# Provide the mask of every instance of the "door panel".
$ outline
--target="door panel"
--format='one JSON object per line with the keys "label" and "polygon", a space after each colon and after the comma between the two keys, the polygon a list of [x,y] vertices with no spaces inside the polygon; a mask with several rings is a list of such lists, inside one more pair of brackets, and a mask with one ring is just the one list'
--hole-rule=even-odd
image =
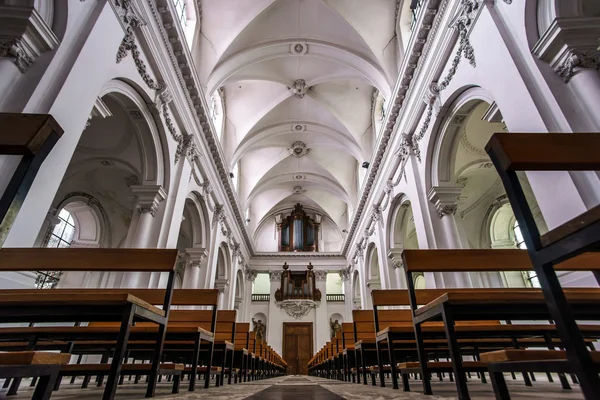
{"label": "door panel", "polygon": [[313,350],[312,346],[313,342],[312,330],[312,323],[284,323],[284,358],[288,364],[288,374],[295,374],[306,375],[308,372],[308,362],[312,356]]}

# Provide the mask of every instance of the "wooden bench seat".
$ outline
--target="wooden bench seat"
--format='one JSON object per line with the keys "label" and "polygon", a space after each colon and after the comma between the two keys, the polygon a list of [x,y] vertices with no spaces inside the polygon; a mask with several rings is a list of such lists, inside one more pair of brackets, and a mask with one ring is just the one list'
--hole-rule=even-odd
{"label": "wooden bench seat", "polygon": [[[429,369],[433,372],[452,372],[452,363],[449,361],[446,362],[428,362],[427,364]],[[420,366],[419,362],[406,362],[398,364],[398,368],[402,370],[412,370],[409,372],[420,372]],[[470,369],[475,370],[475,369],[484,370],[486,369],[486,363],[482,362],[472,361],[464,361],[463,364],[466,369]]]}
{"label": "wooden bench seat", "polygon": [[[25,377],[39,378],[33,395],[32,400],[45,400],[49,399],[59,376],[60,367],[69,362],[71,354],[67,353],[57,353],[30,351],[20,351],[16,352],[0,353],[0,378],[11,379],[9,378],[19,379]],[[7,394],[12,395],[16,394],[17,386],[12,386]]]}
{"label": "wooden bench seat", "polygon": [[[495,395],[497,400],[510,400],[510,395],[504,377],[504,372],[527,372],[564,373],[571,372],[569,366],[566,352],[558,350],[533,350],[511,349],[505,349],[481,354],[481,361],[486,363],[492,382]],[[597,374],[600,373],[600,352],[594,351],[589,352]],[[562,388],[566,390],[572,389],[566,380],[561,380]]]}
{"label": "wooden bench seat", "polygon": [[[444,303],[450,303],[458,305],[465,304],[469,305],[475,303],[479,305],[503,303],[510,304],[521,305],[525,303],[536,303],[545,304],[545,300],[541,290],[524,288],[525,289],[507,289],[501,292],[490,291],[487,289],[469,289],[451,290],[424,306],[418,308],[415,313],[417,315],[423,314],[430,310],[435,308]],[[597,303],[600,307],[600,289],[586,288],[570,288],[564,290],[567,300],[573,305],[582,304]]]}
{"label": "wooden bench seat", "polygon": [[[165,327],[171,302],[178,253],[177,249],[122,249],[88,248],[1,248],[0,253],[0,272],[40,271],[87,272],[98,272],[113,271],[126,274],[143,272],[156,273],[167,272],[166,289],[161,291],[162,297],[157,302],[150,302],[125,290],[112,291],[85,289],[55,289],[51,290],[11,289],[0,290],[0,321],[7,323],[115,321],[121,324],[123,334],[116,334],[117,344],[113,350],[113,359],[103,398],[112,399],[115,395],[122,362],[125,356],[130,327],[136,322],[149,321],[161,326],[155,333],[154,358],[153,367],[148,381],[147,396],[153,398],[156,385],[158,365],[163,344]],[[12,382],[11,391],[16,393],[21,379],[16,377]]]}
{"label": "wooden bench seat", "polygon": [[0,353],[0,365],[28,365],[51,364],[57,364],[59,365],[68,364],[71,355],[67,353],[57,353],[34,351],[21,351],[17,352]]}
{"label": "wooden bench seat", "polygon": [[[514,349],[504,349],[500,350],[481,354],[481,361],[487,363],[536,360],[566,360],[567,358],[566,352],[561,350],[536,350]],[[595,351],[591,351],[590,354],[594,363],[600,363],[600,352]]]}
{"label": "wooden bench seat", "polygon": [[[110,364],[98,364],[70,364],[61,366],[59,376],[72,376],[87,375],[81,388],[86,388],[89,381],[89,375],[100,375],[110,372]],[[181,378],[184,368],[184,364],[166,363],[159,364],[158,375],[166,375],[173,376],[173,383],[172,394],[179,393]],[[137,376],[150,374],[152,370],[152,364],[137,363],[123,363],[121,368],[120,375],[133,375]],[[58,390],[59,380],[54,390]]]}
{"label": "wooden bench seat", "polygon": [[102,305],[107,306],[118,305],[122,306],[131,303],[164,317],[165,311],[146,302],[126,292],[120,293],[116,293],[109,291],[103,293],[102,290],[93,289],[91,293],[82,292],[78,293],[74,293],[70,290],[55,289],[51,290],[42,290],[29,294],[16,294],[0,292],[0,307],[9,307],[17,305],[40,306],[63,306],[76,305],[81,307]]}
{"label": "wooden bench seat", "polygon": [[[552,338],[563,334],[562,345],[568,347],[570,344],[562,331],[555,326],[530,324],[524,326],[502,325],[495,329],[478,328],[478,330],[466,331],[458,323],[476,320],[521,320],[546,321],[555,319],[548,304],[547,293],[539,289],[530,288],[476,289],[442,289],[446,292],[426,302],[418,300],[420,290],[415,290],[412,273],[490,272],[505,271],[528,271],[534,268],[527,251],[515,249],[468,250],[460,249],[452,250],[437,250],[404,250],[402,255],[415,327],[417,346],[422,372],[424,393],[431,394],[431,388],[424,340],[429,338],[427,324],[437,321],[444,321],[449,355],[453,362],[455,381],[459,398],[469,398],[465,371],[462,367],[462,347],[458,340],[466,336],[479,338],[510,336],[517,338],[541,336],[548,340],[548,347],[553,347]],[[568,288],[563,291],[573,317],[581,321],[600,319],[600,288]],[[591,271],[600,270],[600,254],[586,253],[575,258],[555,264],[554,269],[564,271]],[[524,374],[525,385],[532,385],[528,375]],[[564,386],[568,384],[564,375],[558,375]]]}

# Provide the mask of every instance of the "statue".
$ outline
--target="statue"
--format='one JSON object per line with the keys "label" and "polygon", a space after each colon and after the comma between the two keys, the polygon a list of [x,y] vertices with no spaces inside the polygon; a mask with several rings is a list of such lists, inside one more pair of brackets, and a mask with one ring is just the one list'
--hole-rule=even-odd
{"label": "statue", "polygon": [[266,332],[266,325],[260,319],[257,321],[253,318],[252,317],[253,326],[253,330],[256,334],[256,338],[259,339],[264,340],[264,339]]}
{"label": "statue", "polygon": [[330,317],[331,336],[332,338],[335,337],[337,332],[341,332],[342,331],[342,327],[338,320],[336,319],[334,322]]}

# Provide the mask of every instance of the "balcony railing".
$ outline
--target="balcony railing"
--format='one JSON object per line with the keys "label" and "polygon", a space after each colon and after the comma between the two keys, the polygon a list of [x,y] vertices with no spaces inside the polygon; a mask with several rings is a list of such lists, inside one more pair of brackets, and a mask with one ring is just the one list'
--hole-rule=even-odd
{"label": "balcony railing", "polygon": [[327,302],[345,302],[345,295],[343,294],[327,294],[326,297]]}
{"label": "balcony railing", "polygon": [[251,300],[253,301],[262,302],[269,302],[270,300],[270,294],[252,294]]}

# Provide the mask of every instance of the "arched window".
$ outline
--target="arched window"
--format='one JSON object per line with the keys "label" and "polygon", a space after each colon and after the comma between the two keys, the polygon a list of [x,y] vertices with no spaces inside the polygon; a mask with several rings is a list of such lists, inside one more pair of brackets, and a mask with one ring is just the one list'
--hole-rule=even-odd
{"label": "arched window", "polygon": [[75,222],[73,216],[66,209],[62,209],[58,215],[59,221],[54,227],[49,237],[46,247],[59,248],[66,248],[70,246],[75,234]]}
{"label": "arched window", "polygon": [[179,21],[184,29],[187,25],[187,16],[186,5],[185,0],[173,0],[177,14],[176,16]]}
{"label": "arched window", "polygon": [[[516,246],[520,249],[527,249],[522,232],[519,226],[519,222],[515,221],[513,228],[515,238]],[[539,280],[535,271],[527,271],[527,278],[533,288],[534,287],[539,288],[540,286]]]}
{"label": "arched window", "polygon": [[[65,209],[62,209],[58,215],[58,222],[51,231],[46,244],[46,247],[53,248],[69,248],[75,236],[75,221],[71,213]],[[37,271],[35,284],[38,289],[50,289],[55,287],[58,283],[62,275],[62,271]]]}

